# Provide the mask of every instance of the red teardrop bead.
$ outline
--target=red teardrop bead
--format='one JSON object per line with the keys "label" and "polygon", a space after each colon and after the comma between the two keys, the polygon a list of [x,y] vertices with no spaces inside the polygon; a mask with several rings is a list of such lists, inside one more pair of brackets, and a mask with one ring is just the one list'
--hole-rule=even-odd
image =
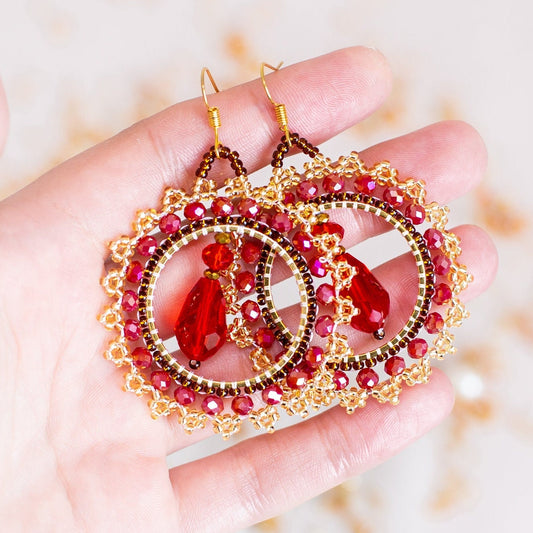
{"label": "red teardrop bead", "polygon": [[225,308],[225,301],[219,280],[210,279],[202,277],[188,294],[180,313],[174,329],[176,338],[183,353],[191,360],[204,361],[216,353],[224,344],[227,330]]}
{"label": "red teardrop bead", "polygon": [[357,268],[358,274],[353,276],[350,287],[341,291],[340,295],[345,298],[350,298],[356,308],[360,309],[360,313],[352,318],[351,324],[354,329],[369,333],[373,333],[382,328],[390,309],[390,298],[388,293],[365,265],[350,254],[342,254],[337,257],[338,260],[344,260],[353,267]]}

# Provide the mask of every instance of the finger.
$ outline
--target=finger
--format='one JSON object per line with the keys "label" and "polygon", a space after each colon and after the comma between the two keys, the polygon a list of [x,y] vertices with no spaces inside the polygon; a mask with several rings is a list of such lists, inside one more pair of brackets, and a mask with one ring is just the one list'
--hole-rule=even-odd
{"label": "finger", "polygon": [[2,153],[4,148],[7,137],[9,124],[9,116],[8,109],[7,100],[5,92],[3,85],[0,80],[0,154]]}
{"label": "finger", "polygon": [[[389,293],[391,297],[391,309],[385,325],[387,339],[393,337],[405,324],[412,312],[418,289],[418,280],[412,255],[408,253],[380,265],[372,272]],[[461,240],[462,252],[459,258],[459,262],[466,265],[473,278],[473,283],[459,296],[463,302],[467,302],[487,289],[495,277],[498,261],[497,252],[491,238],[479,226],[465,225],[452,229]],[[225,352],[217,353],[217,356],[203,363],[202,372],[205,377],[213,378],[217,375],[221,379],[232,379],[227,373],[241,372],[247,378],[250,374],[250,363],[246,350],[239,350],[230,344]],[[355,331],[347,325],[341,332],[348,336],[350,346],[356,346],[359,353],[372,349],[385,341],[375,341],[371,335]],[[188,439],[172,420],[169,420],[169,453],[189,444]],[[290,330],[294,331],[299,318],[299,305],[284,310],[281,314],[283,319]],[[207,431],[195,436],[196,441],[211,434]],[[316,336],[312,343],[319,346],[323,340]],[[445,277],[438,277],[438,282],[446,281]],[[271,348],[270,353],[275,354],[277,348]],[[431,310],[440,310],[436,306]]]}
{"label": "finger", "polygon": [[[94,243],[127,231],[132,215],[138,208],[158,206],[165,185],[190,187],[202,155],[213,142],[213,132],[209,126],[203,101],[198,98],[177,105],[137,124],[113,138],[65,163],[26,189],[16,200],[27,201],[35,211],[36,203],[41,210],[56,209],[58,204],[69,206],[69,212],[74,212],[78,225],[94,237]],[[303,134],[314,143],[319,143],[368,116],[382,103],[389,90],[391,73],[381,54],[370,49],[358,47],[342,50],[288,67],[268,77],[270,91],[291,110],[291,129]],[[223,143],[238,151],[249,173],[270,162],[272,152],[281,135],[274,118],[274,109],[264,94],[260,79],[208,97],[210,105],[219,107],[223,118],[221,137]],[[228,175],[228,167],[219,164],[221,170],[213,176]],[[72,230],[72,221],[70,217],[67,226]]]}
{"label": "finger", "polygon": [[[439,423],[451,410],[453,403],[453,391],[447,378],[440,371],[434,371],[429,384],[404,391],[399,406],[385,405],[372,401],[363,409],[350,416],[338,407],[302,423],[279,431],[271,435],[264,435],[250,439],[218,454],[172,469],[170,477],[178,505],[188,510],[188,522],[183,524],[183,529],[214,531],[225,531],[230,523],[232,529],[238,529],[278,514],[341,483],[348,478],[360,474],[386,460]],[[209,502],[210,512],[205,513],[205,502]]]}

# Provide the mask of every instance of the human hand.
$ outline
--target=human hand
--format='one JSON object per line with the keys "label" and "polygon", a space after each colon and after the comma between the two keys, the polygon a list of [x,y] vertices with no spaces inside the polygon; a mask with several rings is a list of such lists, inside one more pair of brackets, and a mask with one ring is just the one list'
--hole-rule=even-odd
{"label": "human hand", "polygon": [[[60,165],[23,190],[0,203],[0,355],[3,372],[2,389],[0,484],[3,494],[0,511],[4,531],[125,531],[225,531],[241,528],[281,512],[387,459],[441,421],[453,406],[453,393],[446,376],[435,370],[429,384],[404,391],[397,407],[372,402],[350,417],[338,407],[292,427],[246,440],[220,453],[170,470],[166,467],[166,455],[208,436],[208,432],[186,436],[173,417],[152,421],[145,403],[121,391],[122,374],[101,356],[110,337],[95,318],[107,300],[99,284],[107,256],[106,241],[126,232],[136,208],[157,205],[165,185],[189,187],[198,161],[212,139],[201,99],[175,105]],[[270,79],[271,90],[290,108],[292,127],[317,145],[361,120],[378,108],[389,91],[391,73],[378,52],[354,47],[284,69]],[[463,122],[443,122],[361,151],[361,158],[369,163],[387,159],[402,173],[426,180],[429,198],[444,203],[465,193],[480,181],[486,166],[485,147],[476,132]],[[259,80],[210,97],[224,113],[224,143],[238,149],[249,173],[267,164],[279,135]],[[486,289],[494,275],[497,261],[493,245],[483,231],[472,225],[453,229],[462,238],[462,259],[474,276],[474,282],[462,296],[468,300]],[[380,267],[382,274],[392,279],[401,277],[399,258]],[[4,138],[7,127],[4,102],[0,104],[0,141]],[[360,241],[373,233],[371,224],[357,227]]]}

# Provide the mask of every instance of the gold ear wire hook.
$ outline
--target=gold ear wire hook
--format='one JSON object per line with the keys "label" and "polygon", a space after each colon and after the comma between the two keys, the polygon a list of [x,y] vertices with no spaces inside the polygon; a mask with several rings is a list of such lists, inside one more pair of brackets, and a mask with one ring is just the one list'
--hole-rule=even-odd
{"label": "gold ear wire hook", "polygon": [[292,145],[290,138],[290,132],[288,128],[288,119],[285,105],[281,103],[277,103],[272,97],[266,83],[265,76],[265,67],[266,67],[274,71],[278,71],[284,63],[280,61],[279,65],[276,67],[264,62],[261,65],[261,78],[264,89],[267,96],[270,101],[274,106],[275,110],[276,119],[278,123],[280,130],[283,131],[288,142],[288,146]]}
{"label": "gold ear wire hook", "polygon": [[204,67],[201,72],[201,88],[203,97],[207,110],[209,123],[215,132],[215,139],[214,144],[216,157],[219,158],[219,145],[220,147],[218,131],[221,125],[220,113],[218,108],[209,105],[205,86],[205,75],[206,73],[215,91],[216,92],[220,92],[208,68]]}

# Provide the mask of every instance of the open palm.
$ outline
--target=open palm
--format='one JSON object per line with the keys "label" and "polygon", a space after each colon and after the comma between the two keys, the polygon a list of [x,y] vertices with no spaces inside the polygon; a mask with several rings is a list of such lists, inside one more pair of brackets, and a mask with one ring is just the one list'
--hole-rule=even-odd
{"label": "open palm", "polygon": [[[185,435],[173,417],[152,421],[145,403],[122,391],[122,373],[101,357],[110,336],[95,319],[107,299],[99,285],[107,255],[106,241],[129,231],[129,223],[137,208],[157,205],[165,185],[189,186],[200,156],[212,140],[202,101],[198,99],[171,107],[57,167],[26,188],[0,203],[0,332],[1,394],[4,403],[0,417],[1,448],[0,453],[1,529],[7,531],[227,531],[253,524],[315,495],[379,463],[438,423],[450,411],[454,397],[448,380],[436,370],[429,384],[405,391],[398,407],[373,403],[350,417],[337,408],[292,427],[250,439],[218,454],[168,471],[165,456],[210,434]],[[270,87],[291,112],[292,127],[317,144],[370,115],[384,100],[390,85],[390,71],[381,55],[364,47],[344,50],[284,69],[271,78]],[[430,200],[444,202],[461,195],[478,183],[487,164],[484,145],[475,131],[463,123],[446,121],[364,150],[360,156],[370,164],[387,158],[403,174],[425,179]],[[224,115],[224,143],[238,150],[250,172],[267,164],[279,134],[258,80],[212,97]],[[476,279],[464,296],[467,300],[484,290],[492,280],[497,258],[489,238],[476,226],[464,226],[454,229],[463,241],[462,259]],[[394,262],[382,267],[394,276]],[[5,138],[5,119],[0,125],[0,139]]]}

